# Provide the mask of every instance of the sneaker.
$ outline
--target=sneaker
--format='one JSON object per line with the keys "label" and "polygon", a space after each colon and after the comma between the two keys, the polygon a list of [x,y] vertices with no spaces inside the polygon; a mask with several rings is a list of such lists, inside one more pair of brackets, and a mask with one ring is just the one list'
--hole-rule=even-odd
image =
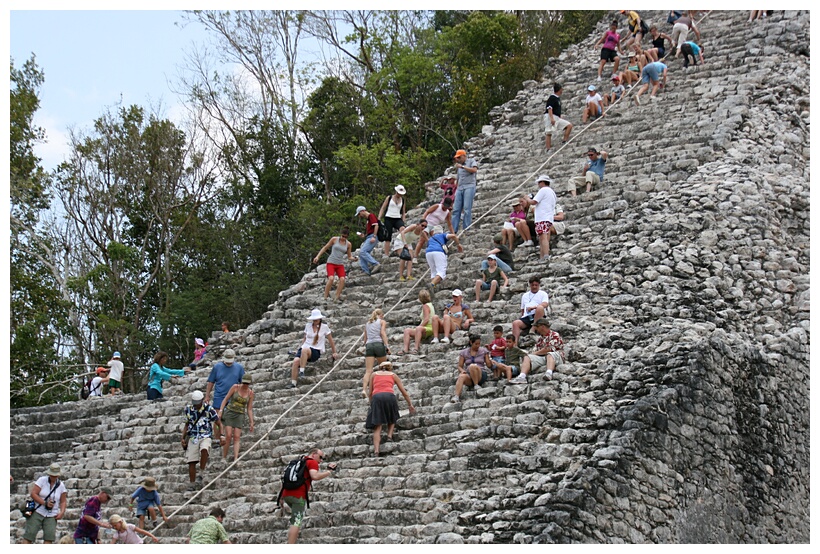
{"label": "sneaker", "polygon": [[288,384],[286,388],[293,389],[293,388],[297,388],[297,385],[292,382]]}
{"label": "sneaker", "polygon": [[197,488],[197,487],[195,482],[191,482],[187,485],[186,490],[189,492],[195,491]]}
{"label": "sneaker", "polygon": [[650,101],[653,102],[657,100],[657,97],[655,96],[650,96]]}
{"label": "sneaker", "polygon": [[600,75],[599,77],[598,75],[597,80],[599,82],[602,80]]}
{"label": "sneaker", "polygon": [[438,338],[439,337],[435,337],[431,340],[431,344],[438,344],[440,342]]}
{"label": "sneaker", "polygon": [[203,476],[201,473],[197,475],[196,478],[195,484],[197,485],[201,485],[203,482]]}
{"label": "sneaker", "polygon": [[447,337],[445,337],[441,339],[441,343],[446,343],[444,344],[450,343],[450,339]]}
{"label": "sneaker", "polygon": [[400,276],[399,281],[401,282],[405,282],[406,280],[404,276]]}
{"label": "sneaker", "polygon": [[305,371],[304,369],[300,369],[298,374],[299,378],[304,378],[305,376]]}
{"label": "sneaker", "polygon": [[517,376],[509,381],[512,384],[526,384],[527,382],[527,375],[522,373]]}
{"label": "sneaker", "polygon": [[411,276],[407,276],[406,279],[408,281],[410,281],[415,280],[415,276],[414,278],[411,274]]}
{"label": "sneaker", "polygon": [[522,243],[521,246],[531,247],[535,245],[534,244],[532,240],[527,240]]}
{"label": "sneaker", "polygon": [[547,263],[549,263],[551,259],[551,255],[546,255],[540,259],[542,260],[540,261]]}
{"label": "sneaker", "polygon": [[451,397],[450,402],[453,403],[459,403],[460,401],[460,400],[459,396],[455,395]]}
{"label": "sneaker", "polygon": [[546,373],[546,377],[548,380],[552,380],[553,378],[553,372],[552,370],[548,370]]}
{"label": "sneaker", "polygon": [[481,385],[477,383],[474,386],[474,390],[477,390],[475,391],[482,389],[482,385]]}

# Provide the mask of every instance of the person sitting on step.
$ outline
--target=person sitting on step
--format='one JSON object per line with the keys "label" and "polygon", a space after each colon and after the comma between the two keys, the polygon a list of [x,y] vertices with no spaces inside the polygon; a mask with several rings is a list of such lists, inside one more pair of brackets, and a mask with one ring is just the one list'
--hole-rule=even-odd
{"label": "person sitting on step", "polygon": [[519,375],[524,359],[527,358],[527,352],[518,347],[516,337],[512,334],[508,334],[505,341],[504,359],[503,362],[493,359],[493,369],[496,377],[500,377],[502,373],[506,376],[508,383],[513,378]]}
{"label": "person sitting on step", "polygon": [[433,318],[433,338],[431,342],[434,344],[439,342],[438,336],[443,330],[444,336],[441,340],[442,343],[450,343],[450,334],[460,329],[466,331],[475,320],[468,305],[463,303],[463,293],[459,288],[452,291],[453,302],[445,306],[442,319],[435,315]]}
{"label": "person sitting on step", "polygon": [[489,351],[481,345],[481,339],[480,335],[475,334],[469,336],[469,347],[459,352],[458,371],[458,375],[455,387],[455,393],[451,400],[454,403],[460,402],[460,398],[461,392],[464,386],[473,386],[477,391],[488,380],[488,369],[491,365]]}
{"label": "person sitting on step", "polygon": [[516,228],[517,222],[526,220],[526,205],[522,203],[520,198],[511,203],[513,210],[509,216],[509,220],[504,223],[501,233],[501,244],[504,244],[510,251],[514,249],[516,236],[520,235]]}
{"label": "person sitting on step", "polygon": [[[506,273],[510,273],[514,271],[514,261],[512,252],[507,247],[504,243],[503,236],[499,233],[493,236],[493,247],[487,252],[487,256],[495,255],[499,267]],[[488,259],[483,259],[480,268],[482,271],[488,267]]]}
{"label": "person sitting on step", "polygon": [[605,151],[598,151],[595,147],[590,147],[587,152],[588,159],[585,162],[579,176],[573,177],[569,179],[567,188],[573,198],[576,196],[576,189],[585,184],[587,194],[591,191],[592,187],[600,185],[604,180],[604,175],[606,163],[608,159],[608,153]]}
{"label": "person sitting on step", "polygon": [[536,341],[535,349],[522,362],[521,373],[510,382],[516,384],[526,384],[528,374],[533,370],[546,367],[547,379],[552,379],[554,370],[564,362],[564,342],[558,333],[551,330],[548,320],[542,318],[537,320],[534,325],[538,337]]}
{"label": "person sitting on step", "polygon": [[549,306],[549,297],[546,291],[540,288],[540,276],[532,276],[529,280],[530,290],[522,294],[521,303],[521,317],[512,323],[512,331],[517,343],[522,332],[528,332],[534,321],[543,318]]}
{"label": "person sitting on step", "polygon": [[[433,327],[432,322],[435,315],[434,305],[432,304],[430,292],[426,289],[421,289],[418,296],[419,301],[422,305],[421,322],[418,326],[405,329],[403,335],[403,349],[402,354],[408,354],[409,352],[415,354],[418,352],[422,338],[428,338],[433,336]],[[410,342],[411,338],[415,339],[415,347],[410,351]]]}
{"label": "person sitting on step", "polygon": [[482,270],[482,278],[475,281],[475,301],[477,304],[480,300],[480,292],[483,290],[489,290],[488,302],[492,302],[493,298],[500,287],[507,287],[509,283],[508,277],[498,264],[498,259],[496,255],[491,254],[487,257],[488,267]]}
{"label": "person sitting on step", "polygon": [[593,85],[589,85],[582,116],[582,122],[586,123],[588,119],[594,120],[603,115],[603,99],[597,91],[597,88]]}

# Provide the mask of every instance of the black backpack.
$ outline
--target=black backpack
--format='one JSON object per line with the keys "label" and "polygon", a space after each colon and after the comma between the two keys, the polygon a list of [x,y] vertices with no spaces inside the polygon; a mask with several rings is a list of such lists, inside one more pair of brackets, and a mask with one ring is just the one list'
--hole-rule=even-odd
{"label": "black backpack", "polygon": [[377,241],[383,242],[387,241],[389,237],[386,227],[383,221],[379,220],[378,222],[378,226],[376,234]]}
{"label": "black backpack", "polygon": [[79,394],[80,395],[80,399],[85,400],[90,396],[91,390],[92,378],[90,377],[84,381],[82,387]]}
{"label": "black backpack", "polygon": [[[289,462],[285,469],[281,478],[282,484],[279,494],[277,498],[277,503],[279,503],[283,495],[283,490],[295,490],[304,487],[307,481],[308,476],[307,461],[307,457],[302,456]],[[309,508],[308,489],[306,486],[305,493],[306,504]]]}

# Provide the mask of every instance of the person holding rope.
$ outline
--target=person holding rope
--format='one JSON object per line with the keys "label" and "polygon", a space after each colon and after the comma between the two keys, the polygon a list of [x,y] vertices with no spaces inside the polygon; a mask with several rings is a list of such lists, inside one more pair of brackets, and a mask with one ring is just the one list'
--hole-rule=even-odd
{"label": "person holding rope", "polygon": [[281,507],[283,502],[289,505],[291,512],[287,540],[288,544],[295,544],[297,541],[307,505],[307,497],[313,481],[318,481],[329,477],[338,468],[335,463],[328,464],[328,471],[322,472],[318,464],[326,458],[324,452],[318,448],[312,448],[306,457],[306,473],[303,485],[295,489],[282,489],[278,502]]}

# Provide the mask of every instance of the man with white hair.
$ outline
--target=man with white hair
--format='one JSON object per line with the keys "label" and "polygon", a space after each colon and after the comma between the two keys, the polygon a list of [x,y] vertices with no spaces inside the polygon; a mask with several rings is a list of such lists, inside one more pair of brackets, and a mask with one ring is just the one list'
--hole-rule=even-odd
{"label": "man with white hair", "polygon": [[550,186],[551,181],[548,175],[542,174],[536,179],[539,190],[533,197],[528,199],[528,204],[535,206],[535,229],[539,242],[540,260],[547,262],[551,259],[549,254],[550,250],[549,244],[550,234],[554,219],[555,207],[557,200],[555,193]]}
{"label": "man with white hair", "polygon": [[[235,361],[235,354],[234,350],[229,348],[224,351],[222,360],[214,365],[207,381],[205,396],[205,401],[212,405],[221,407],[222,402],[227,395],[233,385],[240,384],[244,373],[244,369],[242,365]],[[215,427],[215,435],[222,440],[226,439],[220,435],[222,434],[221,422],[217,421]],[[210,395],[213,391],[213,397]]]}
{"label": "man with white hair", "polygon": [[[203,479],[202,475],[208,463],[210,449],[212,444],[213,428],[212,424],[218,421],[217,411],[211,405],[204,401],[205,395],[200,391],[194,391],[191,396],[192,404],[185,407],[184,411],[185,421],[182,427],[182,435],[181,442],[186,454],[189,472],[189,480],[188,491],[196,490],[197,484],[201,484]],[[197,463],[199,463],[200,474],[197,476]]]}

